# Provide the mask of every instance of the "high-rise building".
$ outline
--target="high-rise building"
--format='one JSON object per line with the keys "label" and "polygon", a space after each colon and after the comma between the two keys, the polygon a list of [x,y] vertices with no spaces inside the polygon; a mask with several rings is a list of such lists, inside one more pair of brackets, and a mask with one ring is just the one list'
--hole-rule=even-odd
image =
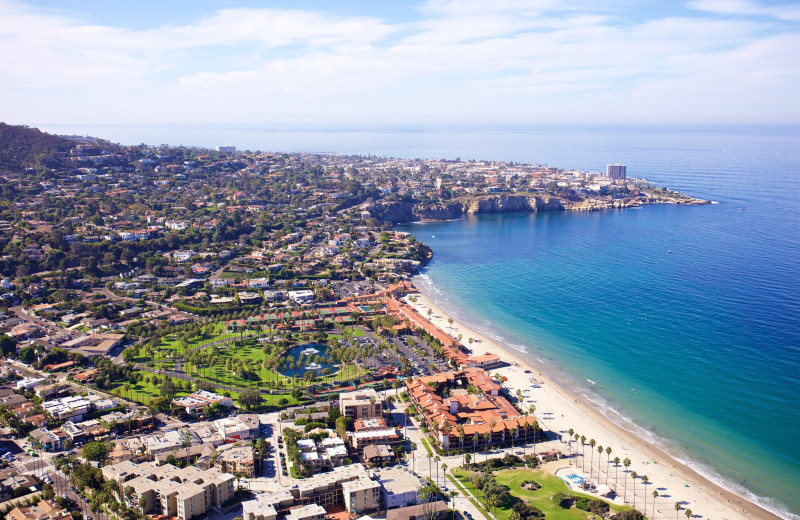
{"label": "high-rise building", "polygon": [[611,164],[607,166],[607,176],[614,180],[622,180],[626,179],[626,166],[622,164]]}

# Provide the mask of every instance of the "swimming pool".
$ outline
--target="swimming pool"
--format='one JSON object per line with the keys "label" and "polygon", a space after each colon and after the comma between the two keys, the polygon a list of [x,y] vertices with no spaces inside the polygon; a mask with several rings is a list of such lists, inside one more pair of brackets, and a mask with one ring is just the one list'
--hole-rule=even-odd
{"label": "swimming pool", "polygon": [[570,474],[565,477],[566,480],[568,480],[574,484],[579,485],[583,484],[584,479],[580,475]]}

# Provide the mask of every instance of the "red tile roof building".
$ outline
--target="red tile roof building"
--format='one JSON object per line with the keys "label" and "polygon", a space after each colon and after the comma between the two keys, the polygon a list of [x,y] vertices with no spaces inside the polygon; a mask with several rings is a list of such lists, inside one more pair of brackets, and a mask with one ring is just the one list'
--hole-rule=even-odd
{"label": "red tile roof building", "polygon": [[447,372],[406,380],[407,394],[421,414],[422,422],[428,425],[434,437],[443,449],[471,449],[473,445],[480,446],[509,443],[513,440],[532,439],[539,426],[536,417],[518,411],[501,393],[501,387],[481,368],[466,368],[457,372]]}

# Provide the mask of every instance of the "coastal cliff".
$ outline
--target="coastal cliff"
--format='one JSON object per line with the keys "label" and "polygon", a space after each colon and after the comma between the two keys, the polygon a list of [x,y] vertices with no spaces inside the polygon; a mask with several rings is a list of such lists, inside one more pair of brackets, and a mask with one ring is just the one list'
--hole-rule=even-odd
{"label": "coastal cliff", "polygon": [[397,223],[420,221],[436,221],[457,219],[466,214],[485,214],[519,212],[560,211],[597,211],[622,208],[636,207],[646,204],[660,203],[683,204],[705,204],[709,202],[690,198],[681,199],[673,198],[663,198],[585,199],[570,200],[552,195],[518,195],[498,194],[456,198],[446,201],[430,204],[402,202],[378,204],[370,207],[370,213],[379,220]]}

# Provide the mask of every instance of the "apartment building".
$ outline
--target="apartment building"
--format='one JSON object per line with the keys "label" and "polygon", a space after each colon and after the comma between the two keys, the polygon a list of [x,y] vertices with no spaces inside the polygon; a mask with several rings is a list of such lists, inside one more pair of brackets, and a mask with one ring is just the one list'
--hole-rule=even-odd
{"label": "apartment building", "polygon": [[354,420],[369,418],[377,418],[382,417],[382,410],[383,402],[381,398],[374,389],[364,389],[340,394],[339,403],[340,412],[343,416],[350,417]]}
{"label": "apartment building", "polygon": [[104,478],[116,480],[124,489],[129,487],[134,490],[130,497],[126,496],[126,502],[129,506],[143,509],[145,514],[153,514],[176,517],[180,520],[188,520],[195,516],[203,514],[212,506],[220,505],[234,495],[234,476],[223,472],[216,468],[204,470],[191,466],[184,468],[178,468],[169,464],[159,466],[153,462],[136,463],[129,461],[128,460],[101,468]]}

